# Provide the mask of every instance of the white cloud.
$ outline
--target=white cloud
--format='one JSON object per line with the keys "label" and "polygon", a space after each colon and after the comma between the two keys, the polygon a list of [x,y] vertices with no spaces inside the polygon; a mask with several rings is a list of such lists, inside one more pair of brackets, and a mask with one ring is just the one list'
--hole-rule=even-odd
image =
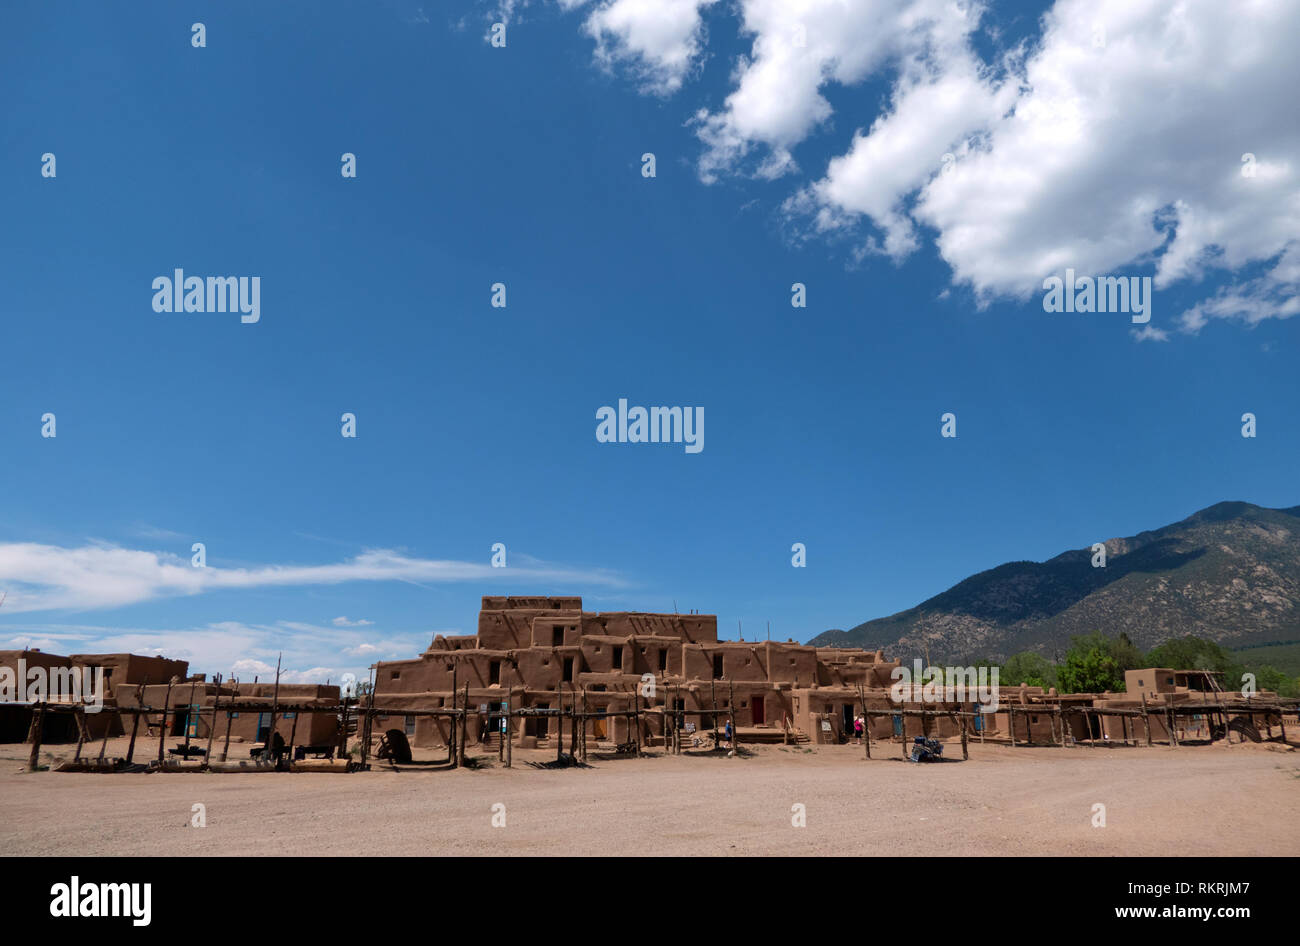
{"label": "white cloud", "polygon": [[1167,331],[1148,324],[1143,326],[1139,329],[1135,328],[1131,329],[1131,333],[1135,340],[1140,341],[1152,341],[1161,342],[1168,341],[1169,335]]}
{"label": "white cloud", "polygon": [[[814,233],[853,237],[860,253],[885,253],[897,260],[915,251],[930,232],[955,284],[969,286],[979,299],[1031,297],[1047,276],[1068,269],[1100,276],[1152,266],[1157,290],[1226,274],[1236,280],[1184,312],[1176,324],[1193,334],[1213,318],[1250,323],[1294,315],[1300,307],[1300,129],[1293,91],[1300,86],[1300,60],[1291,49],[1300,30],[1300,5],[1292,0],[1247,0],[1234,4],[1130,0],[1059,0],[1043,17],[1033,40],[984,62],[971,42],[984,8],[955,0],[735,0],[732,11],[750,48],[734,65],[730,91],[720,109],[692,107],[691,120],[703,145],[698,171],[705,182],[740,173],[772,178],[798,172],[794,149],[817,132],[835,133],[828,85],[849,86],[882,76],[892,84],[889,99],[879,114],[847,116],[859,129],[816,180],[797,186],[784,208]],[[646,66],[635,49],[672,49],[672,82],[655,90],[676,89],[703,49],[647,40],[626,46],[635,69]],[[627,15],[610,34],[644,37],[642,17]],[[640,10],[642,3],[624,0],[598,8]],[[1138,334],[1154,341],[1163,329]],[[1246,279],[1246,267],[1264,269]]]}
{"label": "white cloud", "polygon": [[351,620],[344,616],[334,617],[332,622],[335,626],[342,627],[349,627],[368,626],[373,624],[373,622],[365,619]]}
{"label": "white cloud", "polygon": [[0,543],[0,587],[9,593],[4,605],[7,613],[56,609],[112,608],[163,597],[199,594],[216,590],[333,584],[355,581],[402,581],[414,583],[476,581],[547,582],[572,585],[595,584],[616,586],[623,583],[615,574],[601,570],[580,570],[544,564],[526,564],[502,570],[483,563],[412,558],[391,550],[371,550],[339,563],[307,566],[275,565],[252,568],[191,567],[190,561],[171,554],[102,545],[69,548],[31,543]]}
{"label": "white cloud", "polygon": [[[645,90],[666,95],[676,91],[696,64],[704,42],[704,27],[701,11],[717,0],[607,0],[594,7],[584,22],[582,30],[596,41],[596,60],[609,68],[618,63],[628,66],[641,81]],[[562,6],[573,8],[583,4],[570,0]]]}
{"label": "white cloud", "polygon": [[9,639],[0,642],[1,649],[36,647],[51,653],[114,653],[159,654],[189,661],[191,672],[233,674],[250,682],[254,675],[273,680],[277,659],[282,659],[282,682],[323,683],[328,679],[336,683],[344,672],[352,672],[364,680],[368,667],[377,660],[412,658],[425,650],[436,634],[460,634],[460,629],[428,629],[379,635],[372,631],[357,631],[292,621],[258,624],[225,621],[185,628],[145,629],[63,624],[10,625],[4,629]]}

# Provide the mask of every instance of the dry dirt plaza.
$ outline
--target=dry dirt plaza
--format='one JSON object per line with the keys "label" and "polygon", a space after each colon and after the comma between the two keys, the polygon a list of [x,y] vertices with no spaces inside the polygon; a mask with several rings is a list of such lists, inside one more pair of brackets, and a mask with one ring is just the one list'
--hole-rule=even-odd
{"label": "dry dirt plaza", "polygon": [[[478,768],[395,768],[382,761],[363,773],[166,773],[144,774],[23,773],[27,746],[0,746],[0,847],[7,855],[630,855],[867,855],[885,851],[915,855],[1017,855],[1292,856],[1300,854],[1300,752],[1276,744],[1218,744],[1197,747],[1025,748],[971,745],[971,760],[912,765],[881,744],[867,762],[860,746],[752,746],[738,759],[715,754],[593,760],[588,768],[543,768],[552,752],[516,750],[513,768],[505,769],[493,754],[478,754]],[[72,756],[73,746],[51,746],[41,761]],[[109,740],[108,755],[125,755],[125,740]],[[207,826],[191,827],[195,805],[202,805]],[[1105,827],[1093,827],[1097,804],[1105,805]]]}

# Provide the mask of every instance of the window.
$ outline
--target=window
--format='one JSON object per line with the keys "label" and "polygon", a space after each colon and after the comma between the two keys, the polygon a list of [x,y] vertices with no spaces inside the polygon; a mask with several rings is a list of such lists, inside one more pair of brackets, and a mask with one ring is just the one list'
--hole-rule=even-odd
{"label": "window", "polygon": [[561,626],[556,626],[552,628],[553,642],[553,646],[558,647],[564,645],[564,628]]}
{"label": "window", "polygon": [[394,670],[390,672],[390,680],[396,680],[400,678],[400,670]]}
{"label": "window", "polygon": [[239,712],[233,712],[227,711],[227,719],[235,719],[239,718]]}
{"label": "window", "polygon": [[613,665],[615,669],[621,669],[623,664],[623,650],[621,647],[615,649],[613,653]]}
{"label": "window", "polygon": [[489,667],[489,685],[500,683],[500,672],[501,662],[498,660],[491,660]]}
{"label": "window", "polygon": [[404,734],[408,737],[412,737],[415,735],[416,717],[407,715],[404,721]]}
{"label": "window", "polygon": [[563,680],[566,682],[572,682],[573,678],[574,662],[574,658],[565,658],[563,662]]}
{"label": "window", "polygon": [[660,671],[666,671],[667,667],[667,658],[668,654],[666,649],[661,649],[658,654],[658,667]]}
{"label": "window", "polygon": [[283,715],[283,719],[292,719],[296,718],[296,712],[286,711]]}
{"label": "window", "polygon": [[722,655],[715,655],[713,658],[713,676],[716,680],[723,676],[723,659]]}

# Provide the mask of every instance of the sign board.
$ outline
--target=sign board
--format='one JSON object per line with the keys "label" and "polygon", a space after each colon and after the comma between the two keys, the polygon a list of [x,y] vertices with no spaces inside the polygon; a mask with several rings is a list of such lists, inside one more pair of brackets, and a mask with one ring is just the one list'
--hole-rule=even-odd
{"label": "sign board", "polygon": [[832,732],[832,727],[830,721],[823,720],[821,723],[821,730],[825,732]]}
{"label": "sign board", "polygon": [[488,711],[488,704],[484,703],[485,704],[479,704],[478,712],[481,714],[486,714]]}
{"label": "sign board", "polygon": [[692,733],[696,732],[696,724],[692,722],[688,722],[684,724],[683,731],[686,733]]}

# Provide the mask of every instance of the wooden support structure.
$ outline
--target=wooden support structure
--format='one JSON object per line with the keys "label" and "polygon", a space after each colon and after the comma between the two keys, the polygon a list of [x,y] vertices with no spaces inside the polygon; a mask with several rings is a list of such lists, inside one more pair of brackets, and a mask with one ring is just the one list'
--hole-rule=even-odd
{"label": "wooden support structure", "polygon": [[276,730],[276,720],[278,709],[278,694],[281,671],[282,652],[278,657],[268,733],[263,752],[262,758],[270,758]]}
{"label": "wooden support structure", "polygon": [[84,708],[79,706],[74,711],[74,717],[78,732],[78,736],[74,756],[74,762],[79,762],[83,746],[88,734]]}
{"label": "wooden support structure", "polygon": [[39,754],[43,739],[45,708],[45,702],[35,704],[29,735],[31,746],[28,761],[27,770],[32,772],[37,771],[39,762]]}
{"label": "wooden support structure", "polygon": [[506,697],[506,730],[504,734],[505,742],[505,767],[509,769],[512,765],[513,728],[511,714],[512,694],[510,690],[507,690]]}
{"label": "wooden support structure", "polygon": [[467,718],[469,699],[469,683],[464,684],[464,696],[460,716],[460,726],[457,749],[457,767],[464,767],[466,760]]}
{"label": "wooden support structure", "polygon": [[221,678],[218,674],[215,679],[216,686],[216,690],[214,694],[214,700],[210,730],[205,753],[205,764],[210,766],[212,755],[212,747],[217,725],[219,703],[221,691]]}
{"label": "wooden support structure", "polygon": [[[129,765],[133,763],[133,758],[139,724],[142,714],[136,713],[133,718],[132,730],[127,753],[126,762]],[[146,687],[148,683],[148,677],[146,676],[143,683],[138,686],[137,693],[137,706],[143,706],[143,698]]]}
{"label": "wooden support structure", "polygon": [[170,694],[173,683],[169,680],[166,693],[165,698],[160,725],[159,746],[158,747],[157,762],[161,765],[164,760],[165,742],[167,727],[166,722],[168,709],[170,702]]}

